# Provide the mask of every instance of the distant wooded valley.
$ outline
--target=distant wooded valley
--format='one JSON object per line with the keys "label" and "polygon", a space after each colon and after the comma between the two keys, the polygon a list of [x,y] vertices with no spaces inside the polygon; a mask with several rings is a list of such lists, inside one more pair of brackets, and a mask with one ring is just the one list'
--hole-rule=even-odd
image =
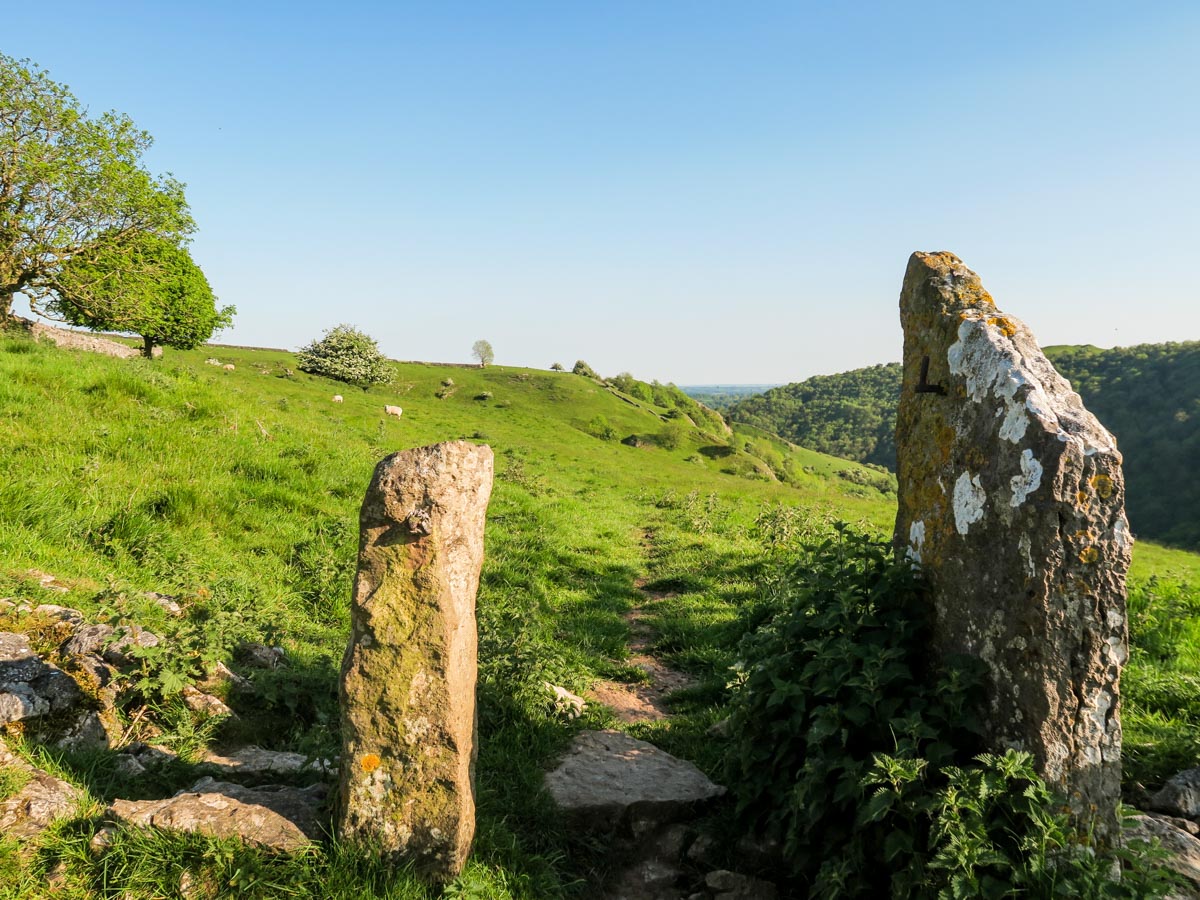
{"label": "distant wooded valley", "polygon": [[[1200,341],[1102,349],[1091,346],[1057,346],[1044,348],[1047,355],[1082,397],[1086,405],[1117,438],[1124,457],[1129,518],[1137,535],[1188,549],[1200,550],[1200,485],[1192,475],[1200,453]],[[889,363],[826,376],[818,376],[753,395],[727,405],[724,412],[732,422],[763,429],[818,452],[896,469],[895,420],[901,381],[901,364]],[[733,389],[726,387],[722,396],[733,396]],[[688,387],[694,398],[703,395]]]}

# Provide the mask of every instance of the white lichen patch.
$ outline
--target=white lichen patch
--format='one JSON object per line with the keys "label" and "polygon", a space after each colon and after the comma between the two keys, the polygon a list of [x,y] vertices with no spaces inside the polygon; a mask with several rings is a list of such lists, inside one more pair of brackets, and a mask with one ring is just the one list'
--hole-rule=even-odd
{"label": "white lichen patch", "polygon": [[1014,443],[1019,443],[1027,431],[1029,420],[1025,406],[1020,403],[1009,403],[1003,421],[999,430],[999,437]]}
{"label": "white lichen patch", "polygon": [[1110,662],[1118,666],[1123,665],[1127,659],[1127,650],[1124,642],[1120,636],[1112,636],[1106,640]]}
{"label": "white lichen patch", "polygon": [[1134,541],[1129,529],[1127,518],[1123,515],[1118,518],[1113,527],[1113,539],[1120,550],[1126,552],[1131,550]]}
{"label": "white lichen patch", "polygon": [[911,523],[909,533],[909,546],[906,552],[907,557],[915,563],[920,564],[922,560],[921,556],[925,540],[925,525],[923,521],[918,520]]}
{"label": "white lichen patch", "polygon": [[972,476],[965,470],[956,481],[953,496],[953,506],[956,529],[960,535],[968,535],[969,526],[983,518],[986,501],[986,493],[982,486],[978,475]]}
{"label": "white lichen patch", "polygon": [[432,725],[426,717],[422,716],[415,719],[405,720],[404,724],[405,730],[404,740],[410,746],[414,745],[430,732]]}
{"label": "white lichen patch", "polygon": [[1028,533],[1022,533],[1018,541],[1018,545],[1025,568],[1026,575],[1031,579],[1035,577],[1037,573],[1035,564],[1032,555],[1031,541]]}
{"label": "white lichen patch", "polygon": [[1036,491],[1040,486],[1043,470],[1041,463],[1035,458],[1031,449],[1026,448],[1020,456],[1021,474],[1013,477],[1010,481],[1011,494],[1010,505],[1015,508],[1023,504],[1030,494]]}

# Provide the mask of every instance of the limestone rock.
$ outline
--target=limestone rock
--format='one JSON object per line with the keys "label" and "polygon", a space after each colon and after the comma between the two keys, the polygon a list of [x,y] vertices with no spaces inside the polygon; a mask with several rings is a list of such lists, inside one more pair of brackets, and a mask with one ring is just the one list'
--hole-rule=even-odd
{"label": "limestone rock", "polygon": [[230,775],[257,776],[272,774],[291,774],[306,771],[329,771],[332,767],[328,760],[311,761],[303,754],[294,752],[266,750],[256,746],[247,746],[223,755],[207,751],[199,765]]}
{"label": "limestone rock", "polygon": [[108,817],[136,826],[152,826],[169,830],[200,833],[220,838],[238,837],[247,842],[282,851],[297,851],[321,836],[318,814],[327,789],[323,784],[300,788],[277,786],[249,788],[204,777],[190,788],[164,800],[130,801],[116,799],[107,810]]}
{"label": "limestone rock", "polygon": [[102,655],[107,645],[113,637],[115,629],[111,626],[104,624],[92,624],[78,629],[73,636],[63,643],[59,651],[62,656]]}
{"label": "limestone rock", "polygon": [[[1158,817],[1143,815],[1133,815],[1133,826],[1125,830],[1125,840],[1140,840],[1149,841],[1156,838],[1169,854],[1166,865],[1187,879],[1194,889],[1200,889],[1200,840]],[[1199,891],[1192,896],[1200,896]]]}
{"label": "limestone rock", "polygon": [[184,685],[181,694],[184,704],[194,712],[199,713],[210,718],[222,717],[227,718],[235,715],[228,705],[219,698],[203,692],[191,685]]}
{"label": "limestone rock", "polygon": [[1151,798],[1149,806],[1153,810],[1175,816],[1190,819],[1200,819],[1200,768],[1192,768],[1180,772],[1168,780],[1162,789]]}
{"label": "limestone rock", "polygon": [[991,749],[1018,748],[1033,752],[1041,775],[1070,799],[1074,813],[1094,826],[1101,841],[1116,835],[1120,777],[1119,674],[1127,656],[1125,581],[1132,541],[1125,515],[1121,457],[1112,438],[1047,360],[1026,325],[998,310],[976,274],[950,253],[915,253],[909,262],[900,301],[904,338],[903,382],[897,425],[899,504],[895,537],[897,549],[919,563],[930,581],[935,609],[935,643],[941,654],[969,654],[986,663],[989,707],[982,716]]}
{"label": "limestone rock", "polygon": [[22,634],[3,632],[0,636],[0,684],[28,682],[42,674],[46,669],[46,665],[31,648],[26,637]]}
{"label": "limestone rock", "polygon": [[30,780],[12,796],[0,800],[0,835],[27,840],[35,837],[55,820],[73,813],[82,795],[77,788],[33,766],[14,754],[0,740],[0,768],[21,772]]}
{"label": "limestone rock", "polygon": [[241,663],[252,668],[271,669],[286,665],[286,655],[281,647],[270,647],[261,643],[249,642],[244,642],[237,648],[236,659]]}
{"label": "limestone rock", "polygon": [[551,696],[549,704],[551,711],[566,718],[571,719],[577,718],[585,711],[587,704],[585,700],[562,686],[552,684],[548,682],[543,682],[543,686]]}
{"label": "limestone rock", "polygon": [[343,838],[368,840],[390,855],[410,860],[423,875],[438,882],[451,879],[462,869],[474,835],[475,688],[477,664],[475,601],[482,561],[485,515],[493,478],[492,450],[463,442],[452,442],[393,454],[377,466],[361,510],[358,572],[352,604],[352,635],[342,665],[341,688],[343,734],[340,823]]}
{"label": "limestone rock", "polygon": [[585,731],[576,737],[560,765],[546,776],[545,783],[555,803],[569,818],[590,829],[610,829],[622,822],[638,821],[644,831],[650,824],[664,824],[723,794],[725,789],[714,784],[691,763],[678,759],[650,744],[615,731]]}

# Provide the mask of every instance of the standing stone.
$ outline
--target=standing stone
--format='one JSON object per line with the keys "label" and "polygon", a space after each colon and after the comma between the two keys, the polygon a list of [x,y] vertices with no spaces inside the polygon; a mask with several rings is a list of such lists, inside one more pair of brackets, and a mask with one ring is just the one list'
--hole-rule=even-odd
{"label": "standing stone", "polygon": [[999,311],[976,275],[951,253],[914,253],[909,262],[900,301],[904,340],[903,380],[897,427],[899,506],[895,536],[897,548],[919,564],[931,582],[935,612],[935,643],[942,654],[969,654],[986,663],[989,707],[982,717],[990,749],[1018,748],[1031,752],[1046,782],[1066,795],[1078,820],[1105,841],[1116,836],[1120,777],[1119,674],[1127,655],[1125,580],[1133,543],[1125,516],[1121,456],[1114,441],[1042,353],[1027,325]]}
{"label": "standing stone", "polygon": [[410,862],[430,880],[448,881],[462,869],[475,832],[473,763],[476,755],[475,691],[477,664],[475,601],[483,555],[485,514],[493,479],[492,450],[459,441],[396,453],[378,464],[361,510],[358,572],[352,603],[352,634],[343,662],[341,680],[343,747],[340,769],[340,824],[343,837],[370,843],[395,859]]}

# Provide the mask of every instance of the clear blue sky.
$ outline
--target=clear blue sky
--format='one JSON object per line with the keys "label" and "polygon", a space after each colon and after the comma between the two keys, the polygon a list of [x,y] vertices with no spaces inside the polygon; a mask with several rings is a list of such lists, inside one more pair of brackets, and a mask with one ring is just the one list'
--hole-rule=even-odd
{"label": "clear blue sky", "polygon": [[157,139],[148,164],[183,179],[200,229],[191,248],[221,299],[240,310],[228,342],[295,348],[342,321],[367,329],[397,359],[466,360],[476,338],[491,340],[500,364],[543,366],[582,358],[606,376],[621,371],[678,383],[779,382],[900,358],[896,302],[906,259],[913,249],[952,249],[979,273],[1003,309],[1029,322],[1043,343],[1123,344],[1200,337],[1200,3],[979,3],[559,2],[395,3],[68,3],[8,5],[0,51],[36,61],[92,108],[124,110]]}

